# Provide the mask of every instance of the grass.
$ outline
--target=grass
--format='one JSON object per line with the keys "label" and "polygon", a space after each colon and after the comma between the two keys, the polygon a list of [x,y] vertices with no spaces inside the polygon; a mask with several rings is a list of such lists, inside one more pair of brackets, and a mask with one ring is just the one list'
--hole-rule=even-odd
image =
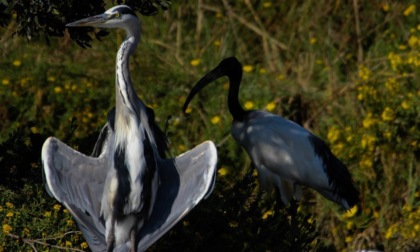
{"label": "grass", "polygon": [[[275,3],[271,1],[215,2],[201,0],[196,3],[173,3],[169,11],[153,17],[142,17],[143,39],[131,63],[132,78],[138,95],[155,110],[158,122],[163,128],[169,115],[168,130],[173,155],[178,154],[207,139],[215,140],[219,151],[219,175],[215,193],[151,249],[164,250],[183,245],[196,251],[200,246],[219,243],[229,245],[234,249],[274,250],[280,246],[284,247],[291,232],[287,228],[287,211],[274,208],[275,200],[262,193],[250,168],[250,160],[229,135],[231,117],[227,109],[225,79],[205,90],[191,104],[191,110],[187,116],[182,115],[181,108],[188,91],[201,76],[216,65],[222,58],[234,55],[244,64],[244,75],[239,100],[256,109],[267,108],[306,127],[328,142],[334,153],[347,164],[361,193],[362,203],[350,213],[343,213],[338,207],[308,190],[301,205],[299,223],[302,233],[302,250],[372,249],[413,251],[420,248],[420,208],[419,169],[420,129],[419,96],[420,32],[419,7],[415,1],[347,1]],[[40,145],[47,135],[55,135],[85,153],[90,153],[96,135],[106,119],[106,113],[114,104],[114,75],[115,53],[124,35],[122,31],[114,31],[102,42],[95,42],[89,50],[81,49],[67,38],[52,40],[49,48],[41,41],[27,41],[11,36],[13,26],[1,31],[0,98],[3,104],[0,108],[0,140],[3,148],[0,157],[2,175],[0,213],[3,229],[0,233],[0,250],[31,249],[31,245],[9,235],[13,235],[66,248],[85,249],[80,233],[63,234],[77,230],[77,226],[68,226],[66,221],[71,220],[60,207],[55,220],[54,207],[57,203],[46,195],[41,185]],[[199,217],[206,216],[216,224],[208,231]],[[34,244],[37,249],[56,249],[43,244]],[[59,236],[52,241],[45,238]]]}

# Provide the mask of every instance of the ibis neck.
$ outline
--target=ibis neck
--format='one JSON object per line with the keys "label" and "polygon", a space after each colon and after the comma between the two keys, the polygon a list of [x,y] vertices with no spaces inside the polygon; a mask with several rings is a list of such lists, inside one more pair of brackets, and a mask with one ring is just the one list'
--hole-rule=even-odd
{"label": "ibis neck", "polygon": [[239,93],[239,88],[242,76],[241,72],[238,73],[233,75],[228,75],[230,83],[228,95],[228,106],[229,110],[232,115],[234,120],[241,121],[242,121],[243,117],[245,116],[246,112],[242,107],[239,102],[239,97],[238,99]]}

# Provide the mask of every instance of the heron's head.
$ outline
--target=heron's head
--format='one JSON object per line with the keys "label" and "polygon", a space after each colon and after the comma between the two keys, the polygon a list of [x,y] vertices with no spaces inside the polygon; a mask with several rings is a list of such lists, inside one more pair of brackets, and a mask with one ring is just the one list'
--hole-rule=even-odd
{"label": "heron's head", "polygon": [[108,28],[120,28],[127,29],[133,26],[139,26],[137,17],[133,10],[129,7],[125,5],[119,5],[111,8],[104,13],[83,19],[70,23],[65,26],[70,27],[84,27],[91,26],[89,27]]}

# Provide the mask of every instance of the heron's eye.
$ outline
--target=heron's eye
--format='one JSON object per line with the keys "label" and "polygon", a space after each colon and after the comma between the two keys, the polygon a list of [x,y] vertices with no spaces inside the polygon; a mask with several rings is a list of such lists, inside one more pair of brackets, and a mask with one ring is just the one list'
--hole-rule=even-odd
{"label": "heron's eye", "polygon": [[114,17],[118,18],[122,15],[118,12],[116,12],[114,15]]}

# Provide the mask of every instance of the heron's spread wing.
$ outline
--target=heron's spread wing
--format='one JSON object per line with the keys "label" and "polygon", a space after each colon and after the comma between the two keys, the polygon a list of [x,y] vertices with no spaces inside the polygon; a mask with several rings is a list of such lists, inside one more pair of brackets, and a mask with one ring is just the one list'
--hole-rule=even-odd
{"label": "heron's spread wing", "polygon": [[217,153],[215,145],[210,141],[206,141],[193,149],[173,159],[164,160],[159,166],[160,185],[157,194],[156,200],[152,214],[140,231],[140,242],[138,246],[138,251],[144,251],[171,228],[181,219],[201,200],[212,192],[215,180],[216,173]]}
{"label": "heron's spread wing", "polygon": [[104,223],[100,216],[102,193],[107,174],[108,162],[107,155],[103,155],[107,150],[107,140],[102,147],[103,150],[99,158],[90,157],[74,150],[54,137],[50,137],[45,142],[42,149],[42,159],[44,171],[44,176],[48,193],[66,206],[76,220],[86,239],[90,247],[94,251],[106,250],[105,233],[105,228]]}

